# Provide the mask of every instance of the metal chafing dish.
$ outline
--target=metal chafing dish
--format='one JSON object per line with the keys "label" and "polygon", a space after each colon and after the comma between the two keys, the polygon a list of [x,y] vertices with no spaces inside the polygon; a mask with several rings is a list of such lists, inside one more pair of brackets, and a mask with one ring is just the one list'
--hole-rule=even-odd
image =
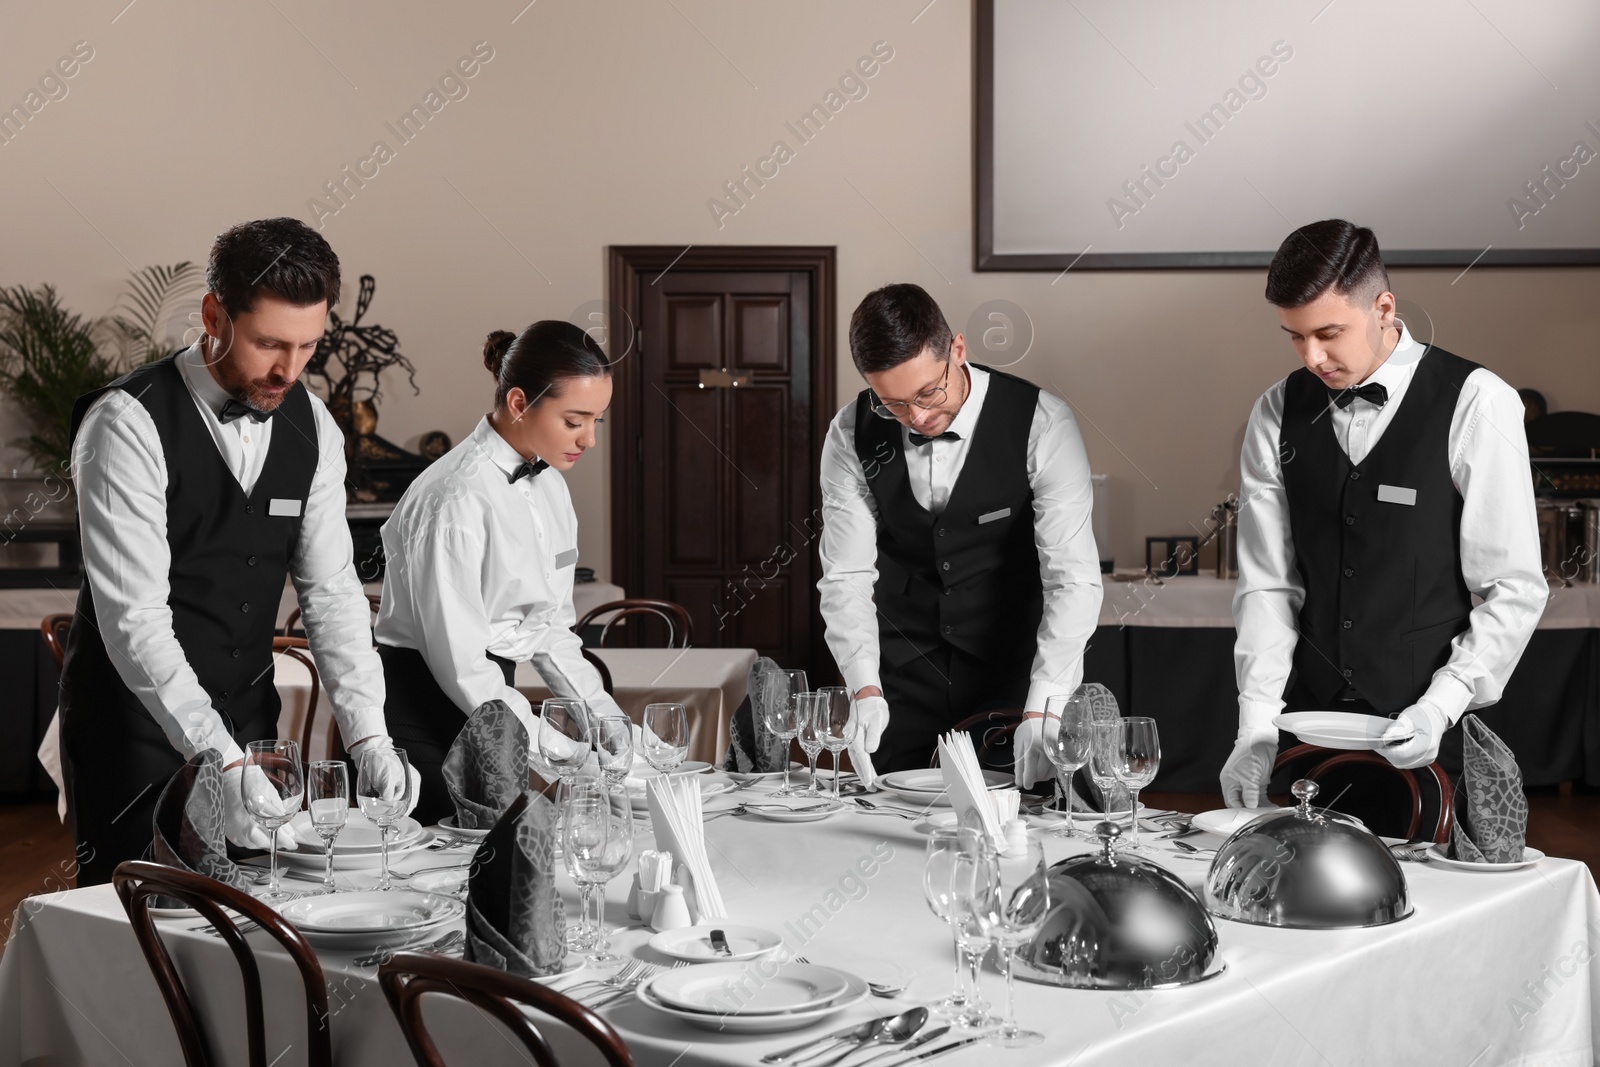
{"label": "metal chafing dish", "polygon": [[1120,828],[1108,821],[1096,826],[1104,850],[1070,858],[1049,868],[1051,911],[1036,937],[1019,951],[1014,972],[1018,978],[1045,984],[1107,990],[1161,989],[1188,985],[1220,973],[1225,968],[1219,956],[1216,926],[1194,893],[1174,874],[1151,862],[1113,850]]}
{"label": "metal chafing dish", "polygon": [[1228,838],[1211,864],[1204,887],[1205,903],[1214,916],[1252,924],[1305,929],[1329,929],[1377,926],[1399,921],[1413,914],[1405,874],[1387,846],[1361,824],[1338,813],[1310,807],[1319,787],[1313,781],[1299,780],[1291,789],[1301,806],[1254,819]]}

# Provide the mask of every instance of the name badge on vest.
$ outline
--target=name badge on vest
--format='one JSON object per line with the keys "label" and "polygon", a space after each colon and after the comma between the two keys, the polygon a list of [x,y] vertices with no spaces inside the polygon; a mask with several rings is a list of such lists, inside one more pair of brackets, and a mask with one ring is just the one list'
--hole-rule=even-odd
{"label": "name badge on vest", "polygon": [[1012,512],[1012,508],[1008,507],[999,510],[979,515],[978,521],[979,525],[984,524],[1010,516]]}
{"label": "name badge on vest", "polygon": [[556,569],[560,569],[575,565],[578,557],[578,551],[575,547],[561,552],[556,555],[554,564]]}
{"label": "name badge on vest", "polygon": [[268,516],[300,517],[302,513],[302,500],[296,499],[271,498],[269,502]]}
{"label": "name badge on vest", "polygon": [[1380,502],[1395,503],[1415,507],[1417,495],[1416,489],[1380,484],[1378,488],[1377,498]]}

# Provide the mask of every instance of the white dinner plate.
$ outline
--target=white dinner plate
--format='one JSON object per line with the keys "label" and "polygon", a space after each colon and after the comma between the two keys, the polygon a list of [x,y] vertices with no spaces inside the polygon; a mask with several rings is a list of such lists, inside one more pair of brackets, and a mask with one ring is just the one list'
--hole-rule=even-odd
{"label": "white dinner plate", "polygon": [[[875,784],[886,791],[923,806],[950,806],[942,771],[934,768],[891,772],[878,777]],[[1015,783],[1012,775],[984,769],[982,773],[987,789],[991,791],[1010,787]]]}
{"label": "white dinner plate", "polygon": [[1229,808],[1217,809],[1196,814],[1191,823],[1192,828],[1226,837],[1231,835],[1257,817],[1276,812],[1289,812],[1295,809],[1273,806],[1250,808]]}
{"label": "white dinner plate", "polygon": [[[1113,821],[1120,822],[1127,821],[1129,814],[1127,809],[1109,812],[1088,811],[1075,808],[1072,817],[1075,822],[1096,822],[1103,821],[1109,818]],[[1147,806],[1141,803],[1138,810],[1141,818],[1146,817],[1150,810]]]}
{"label": "white dinner plate", "polygon": [[1445,851],[1445,846],[1434,844],[1426,851],[1428,862],[1454,869],[1478,872],[1499,872],[1523,869],[1545,858],[1545,854],[1540,850],[1525,846],[1522,860],[1508,863],[1496,863],[1474,862],[1449,858]]}
{"label": "white dinner plate", "polygon": [[[334,851],[336,856],[342,853],[377,852],[382,848],[379,827],[359,811],[353,809],[334,842]],[[323,841],[311,824],[309,811],[300,811],[292,818],[289,825],[302,844],[296,852],[314,852],[320,857],[324,852]],[[395,847],[412,844],[424,833],[424,828],[413,818],[407,816],[395,821],[391,828],[389,844],[392,852]]]}
{"label": "white dinner plate", "polygon": [[[696,962],[749,960],[767,953],[782,945],[782,938],[775,932],[758,927],[723,924],[704,924],[664,931],[656,934],[648,941],[649,946],[656,951],[674,958]],[[710,934],[713,929],[722,929],[731,955],[723,955],[711,947]]]}
{"label": "white dinner plate", "polygon": [[836,801],[826,798],[795,797],[769,801],[753,801],[745,803],[747,813],[770,821],[781,822],[813,822],[825,819],[846,809],[847,805],[844,801]]}
{"label": "white dinner plate", "polygon": [[790,1015],[828,1006],[851,992],[851,984],[843,972],[813,964],[793,962],[780,965],[769,978],[746,963],[722,961],[694,967],[667,970],[649,981],[654,997],[663,1003],[679,1010],[708,1015]]}
{"label": "white dinner plate", "polygon": [[446,816],[439,821],[438,826],[449,834],[467,840],[474,840],[484,838],[493,828],[464,828],[456,825],[454,816]]}
{"label": "white dinner plate", "polygon": [[469,880],[470,867],[459,867],[420,873],[407,880],[406,884],[408,888],[418,891],[453,896],[464,894]]}
{"label": "white dinner plate", "polygon": [[[770,780],[782,779],[784,771],[778,770],[769,772],[749,772],[727,771],[722,772],[735,782],[741,784]],[[806,765],[796,762],[790,762],[790,773],[796,773],[803,772],[807,769]]]}
{"label": "white dinner plate", "polygon": [[465,903],[449,896],[406,889],[313,895],[292,901],[280,908],[280,914],[310,940],[328,947],[350,949],[388,944],[413,938],[434,927],[460,919],[465,913]]}
{"label": "white dinner plate", "polygon": [[[864,1000],[870,992],[867,982],[852,975],[845,975],[851,987],[849,992],[828,1004],[804,1011],[764,1014],[748,1014],[736,1013],[718,1014],[678,1009],[658,999],[646,981],[636,989],[636,998],[647,1007],[700,1028],[728,1034],[763,1034],[797,1030],[813,1026]],[[703,964],[689,970],[700,970],[718,964]]]}
{"label": "white dinner plate", "polygon": [[1280,729],[1293,734],[1304,742],[1325,748],[1355,751],[1370,751],[1377,750],[1394,741],[1407,740],[1415,733],[1386,741],[1379,741],[1380,736],[1393,724],[1393,720],[1385,717],[1345,712],[1318,711],[1279,714],[1272,723]]}
{"label": "white dinner plate", "polygon": [[[702,800],[729,792],[737,788],[736,784],[724,775],[703,774],[696,777],[700,789]],[[638,811],[648,810],[648,796],[643,782],[638,783],[637,789],[631,780],[628,784],[628,794],[631,806]]]}
{"label": "white dinner plate", "polygon": [[[382,850],[349,852],[336,848],[333,854],[333,865],[336,870],[377,870],[382,864]],[[280,862],[287,866],[319,873],[323,872],[326,862],[326,854],[320,851],[298,850],[280,850],[278,854]],[[398,847],[391,843],[389,850],[389,860],[392,867],[403,857],[426,847],[433,837],[431,831],[425,830],[408,844]]]}
{"label": "white dinner plate", "polygon": [[[674,769],[665,773],[671,776],[708,773],[714,769],[711,763],[703,761],[686,761]],[[646,763],[642,763],[642,757],[637,757],[635,766],[629,772],[628,779],[635,779],[646,780],[650,778],[662,776],[663,772],[657,770]]]}

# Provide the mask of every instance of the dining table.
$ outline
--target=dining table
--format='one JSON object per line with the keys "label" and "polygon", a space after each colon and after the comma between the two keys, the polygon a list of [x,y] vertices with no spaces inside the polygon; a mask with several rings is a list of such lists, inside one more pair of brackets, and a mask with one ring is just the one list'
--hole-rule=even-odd
{"label": "dining table", "polygon": [[[1151,1063],[1313,1065],[1440,1064],[1476,1067],[1591,1064],[1600,1039],[1600,897],[1586,865],[1552,856],[1521,870],[1486,873],[1411,861],[1403,865],[1415,913],[1396,924],[1359,929],[1295,930],[1216,920],[1223,971],[1194,985],[1119,993],[1017,982],[1017,1019],[1046,1038],[1033,1048],[997,1049],[979,1042],[937,1059],[938,1064],[1085,1067]],[[762,1056],[825,1033],[937,999],[951,989],[954,956],[950,929],[925,905],[922,884],[929,809],[880,794],[817,822],[776,822],[732,811],[776,788],[761,781],[705,801],[707,853],[731,923],[761,927],[783,938],[780,954],[847,971],[885,989],[830,1019],[796,1032],[759,1035],[722,1034],[670,1019],[631,995],[599,1009],[642,1067],[760,1064]],[[0,1067],[50,1063],[167,1064],[181,1061],[171,1022],[111,886],[30,897],[17,912],[0,966]],[[351,953],[319,950],[329,993],[334,1061],[349,1067],[393,1067],[412,1061],[371,966],[359,966]],[[161,920],[172,954],[226,1063],[243,1063],[243,1011],[234,964],[226,946],[191,920]],[[526,1062],[499,1027],[471,1006],[431,995],[424,1014],[447,1062],[480,1065]],[[253,933],[267,991],[268,1057],[278,1067],[305,1062],[300,984],[288,958],[266,934]],[[668,967],[675,962],[648,947],[652,933],[624,913],[632,865],[605,887],[605,914],[619,955]],[[1198,891],[1220,837],[1189,836],[1198,854],[1153,839],[1149,857]],[[1055,834],[1060,816],[1032,817],[1050,863],[1099,846]],[[470,861],[473,845],[410,852],[394,865],[399,873]],[[561,1026],[549,1030],[563,1064],[599,1062]],[[979,984],[997,1011],[1004,1002],[1003,981],[990,962]],[[370,872],[339,872],[340,889],[370,888]],[[587,968],[547,980],[557,989],[605,972]],[[576,889],[563,872],[558,878],[568,916],[575,912]],[[646,817],[636,819],[635,850],[654,843]],[[294,878],[285,887],[316,892],[313,882]]]}

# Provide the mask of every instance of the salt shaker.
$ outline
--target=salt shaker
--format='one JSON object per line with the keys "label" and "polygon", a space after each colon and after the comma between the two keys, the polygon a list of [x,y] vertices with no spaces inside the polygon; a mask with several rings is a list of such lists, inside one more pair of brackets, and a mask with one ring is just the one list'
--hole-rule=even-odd
{"label": "salt shaker", "polygon": [[670,884],[662,889],[658,895],[650,924],[651,928],[658,932],[686,927],[691,924],[688,906],[682,885]]}

